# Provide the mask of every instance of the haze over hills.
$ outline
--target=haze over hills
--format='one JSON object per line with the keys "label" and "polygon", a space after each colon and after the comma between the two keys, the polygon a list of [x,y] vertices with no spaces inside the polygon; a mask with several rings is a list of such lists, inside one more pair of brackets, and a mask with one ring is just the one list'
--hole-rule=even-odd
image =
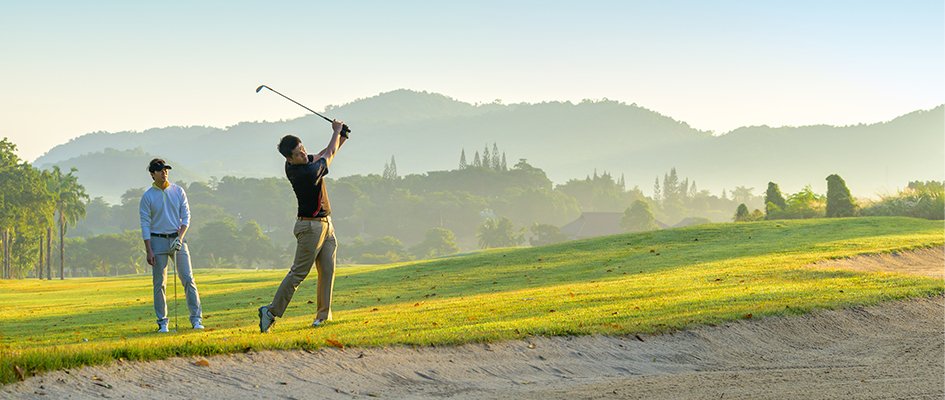
{"label": "haze over hills", "polygon": [[[784,191],[793,192],[810,183],[817,192],[825,193],[824,177],[835,172],[845,178],[854,196],[871,196],[892,191],[912,180],[945,180],[945,106],[914,112],[887,122],[838,127],[825,125],[775,128],[765,126],[743,127],[718,137],[640,106],[612,101],[548,102],[533,104],[469,104],[435,93],[397,90],[325,110],[329,115],[346,121],[354,131],[329,175],[336,178],[346,175],[380,173],[393,155],[401,175],[456,168],[463,148],[469,162],[487,146],[497,143],[512,165],[522,158],[545,171],[556,184],[586,176],[597,170],[625,176],[628,186],[638,185],[649,195],[655,178],[675,166],[680,175],[695,181],[700,189],[716,191],[737,186],[755,187],[755,193],[762,193],[769,179],[779,183]],[[127,188],[147,186],[146,163],[153,155],[162,157],[175,164],[175,179],[191,181],[229,175],[251,177],[283,176],[282,159],[274,147],[282,134],[299,134],[311,152],[318,151],[329,139],[330,127],[316,115],[274,122],[245,122],[223,129],[207,127],[172,127],[152,129],[142,132],[90,133],[53,148],[34,162],[37,167],[79,167],[78,175],[92,196],[102,196],[114,203]]]}

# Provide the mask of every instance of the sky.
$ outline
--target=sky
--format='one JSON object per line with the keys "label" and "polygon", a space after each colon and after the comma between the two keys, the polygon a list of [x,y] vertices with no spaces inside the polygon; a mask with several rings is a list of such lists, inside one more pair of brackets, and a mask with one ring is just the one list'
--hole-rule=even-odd
{"label": "sky", "polygon": [[486,1],[452,2],[418,1],[204,1],[198,2],[38,1],[0,3],[0,134],[18,145],[20,158],[31,161],[57,145],[89,132],[136,130],[179,125],[229,126],[244,121],[271,121],[302,116],[305,111],[274,96],[255,95],[254,88],[264,83],[317,110],[401,88],[439,93],[469,103],[610,100],[636,104],[717,134],[750,125],[788,126],[879,122],[945,103],[945,3],[941,1],[610,1]]}

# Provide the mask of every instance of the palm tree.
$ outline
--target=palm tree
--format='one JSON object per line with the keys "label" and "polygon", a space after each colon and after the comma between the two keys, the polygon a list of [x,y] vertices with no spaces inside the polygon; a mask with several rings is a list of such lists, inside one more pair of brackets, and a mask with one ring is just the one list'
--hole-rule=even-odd
{"label": "palm tree", "polygon": [[[40,269],[46,268],[46,280],[52,280],[51,262],[52,235],[53,223],[51,219],[46,226],[46,231],[42,240],[45,240],[45,257],[40,258],[44,260],[45,265],[41,264]],[[52,173],[47,170],[42,170],[42,178],[45,183],[46,181],[47,190],[51,189],[53,185],[51,183],[52,179]],[[53,210],[53,214],[55,214],[55,210]],[[43,246],[41,242],[41,249]]]}
{"label": "palm tree", "polygon": [[53,195],[55,200],[55,218],[59,227],[60,263],[60,279],[64,279],[64,237],[69,224],[75,224],[81,218],[85,216],[86,210],[85,206],[89,199],[84,187],[78,181],[74,174],[77,170],[73,167],[68,174],[63,175],[59,167],[55,165],[48,177],[47,183],[50,191]]}

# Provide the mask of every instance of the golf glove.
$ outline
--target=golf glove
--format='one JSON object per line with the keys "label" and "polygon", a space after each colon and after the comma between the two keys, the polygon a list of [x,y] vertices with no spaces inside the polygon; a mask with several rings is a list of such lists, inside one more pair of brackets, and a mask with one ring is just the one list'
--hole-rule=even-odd
{"label": "golf glove", "polygon": [[172,254],[180,250],[182,246],[182,242],[181,242],[180,238],[176,238],[172,243],[169,250]]}

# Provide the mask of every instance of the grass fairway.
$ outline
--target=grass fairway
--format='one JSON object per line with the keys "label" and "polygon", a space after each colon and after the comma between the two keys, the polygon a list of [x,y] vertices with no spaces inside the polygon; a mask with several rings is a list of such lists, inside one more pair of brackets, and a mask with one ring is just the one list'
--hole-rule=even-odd
{"label": "grass fairway", "polygon": [[257,307],[269,302],[286,271],[195,271],[204,309],[206,332],[190,330],[182,290],[178,287],[181,328],[178,333],[156,334],[149,276],[41,281],[0,281],[0,382],[17,381],[17,367],[24,375],[116,360],[145,360],[187,355],[206,355],[264,349],[318,348],[327,345],[376,346],[399,344],[453,344],[547,335],[653,333],[744,318],[801,313],[817,308],[875,303],[879,301],[944,293],[945,285],[941,280],[887,273],[862,273],[804,267],[817,260],[944,245],[943,222],[901,218],[854,218],[722,224],[592,239],[538,248],[493,250],[459,257],[377,266],[340,267],[336,274],[333,323],[318,329],[308,328],[314,314],[314,273],[302,284],[286,314],[267,335],[258,333]]}

